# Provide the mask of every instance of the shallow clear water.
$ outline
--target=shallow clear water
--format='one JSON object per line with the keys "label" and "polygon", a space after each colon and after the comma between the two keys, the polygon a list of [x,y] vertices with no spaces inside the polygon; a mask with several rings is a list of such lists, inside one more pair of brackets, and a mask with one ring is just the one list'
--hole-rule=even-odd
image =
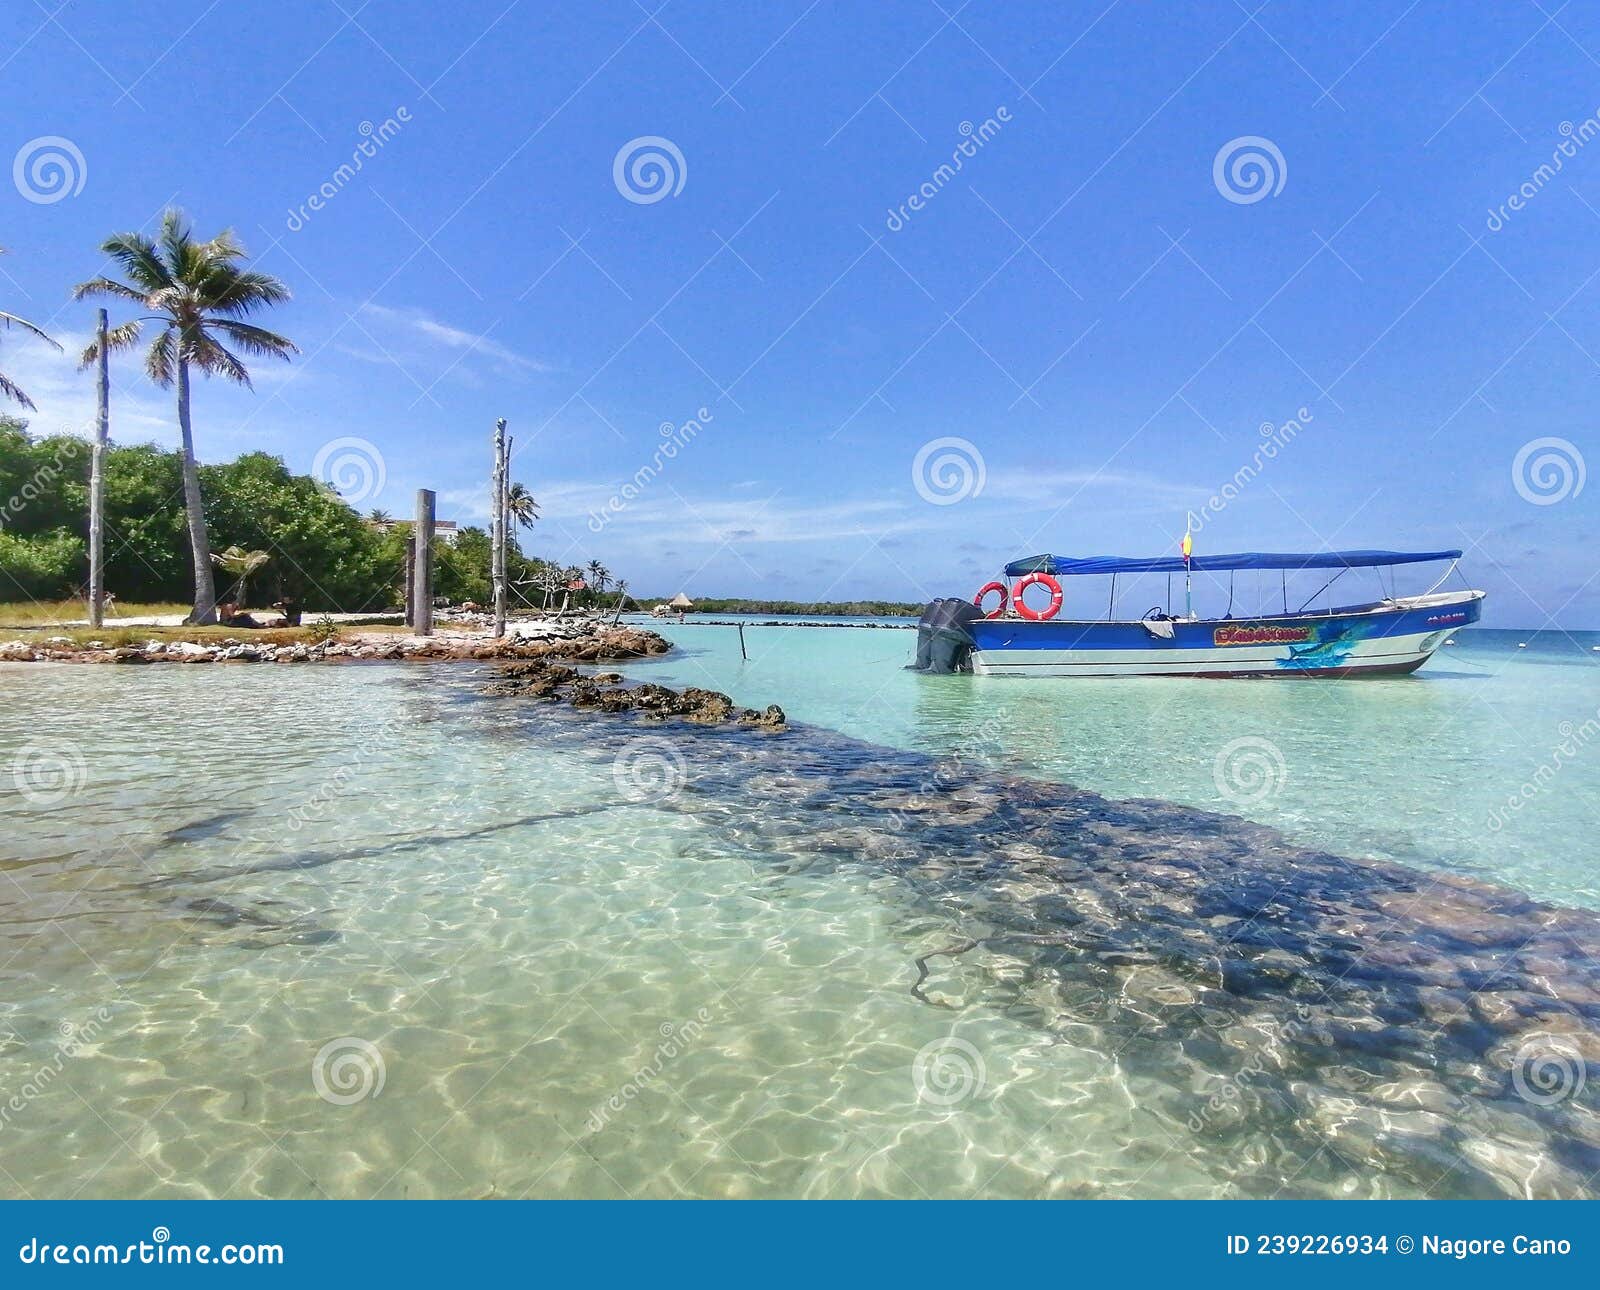
{"label": "shallow clear water", "polygon": [[669,624],[659,627],[680,649],[633,671],[667,683],[709,686],[755,706],[777,701],[791,716],[899,748],[963,755],[1003,769],[1079,785],[1115,797],[1156,797],[1238,814],[1280,827],[1299,840],[1339,851],[1492,876],[1550,900],[1600,907],[1600,850],[1594,835],[1600,797],[1600,634],[1466,630],[1415,676],[1330,684],[1142,678],[1084,680],[923,675],[898,669],[914,654],[915,633],[904,629],[745,628],[748,662],[740,659],[738,633],[728,627]]}
{"label": "shallow clear water", "polygon": [[[1289,767],[1279,794],[1246,810],[1322,847],[1480,868],[1573,903],[1593,895],[1573,856],[1594,853],[1575,829],[1542,865],[1482,843],[1436,785],[1493,764],[1515,783],[1546,753],[1542,725],[1594,675],[1567,661],[1473,659],[1451,666],[1492,698],[1432,697],[1418,685],[1097,687],[1094,692],[989,695],[968,678],[922,679],[896,670],[910,636],[892,630],[750,629],[747,665],[729,628],[669,628],[686,653],[627,672],[715,687],[872,740],[633,725],[480,694],[486,670],[450,666],[0,667],[0,1088],[0,1188],[30,1196],[1089,1196],[1587,1194],[1600,1154],[1593,1086],[1547,1105],[1519,1096],[1513,1080],[1527,1021],[1487,1016],[1467,992],[1494,989],[1593,1063],[1594,923],[1472,888],[1414,888],[1402,871],[1366,871],[1235,820],[996,778],[990,766],[1101,790],[1203,802],[1218,739],[1268,731]],[[1528,807],[1593,788],[1593,767],[1579,757]],[[1378,955],[1370,917],[1400,895],[1406,920]],[[1367,727],[1368,770],[1336,734]],[[1521,744],[1477,709],[1510,710]],[[1300,781],[1344,794],[1343,814]]]}

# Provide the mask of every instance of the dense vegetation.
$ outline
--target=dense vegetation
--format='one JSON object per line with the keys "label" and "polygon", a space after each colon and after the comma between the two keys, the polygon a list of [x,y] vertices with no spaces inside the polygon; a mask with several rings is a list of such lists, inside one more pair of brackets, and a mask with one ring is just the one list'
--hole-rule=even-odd
{"label": "dense vegetation", "polygon": [[[200,466],[206,525],[214,551],[234,546],[268,552],[267,563],[248,580],[248,604],[262,607],[288,596],[311,610],[375,611],[399,605],[402,591],[407,525],[384,530],[362,518],[330,488],[312,476],[292,474],[279,457],[254,451],[225,464]],[[32,437],[20,420],[0,416],[0,600],[65,599],[80,595],[87,576],[86,538],[89,447],[83,439],[65,435]],[[125,602],[187,601],[194,585],[179,452],[148,445],[109,447],[105,461],[107,589]],[[453,544],[436,546],[435,592],[454,601],[489,602],[490,540],[484,529],[464,527]],[[543,583],[562,586],[582,573],[522,554],[513,537],[509,575],[529,601],[544,603]],[[596,595],[589,590],[574,597],[574,603],[591,603]]]}

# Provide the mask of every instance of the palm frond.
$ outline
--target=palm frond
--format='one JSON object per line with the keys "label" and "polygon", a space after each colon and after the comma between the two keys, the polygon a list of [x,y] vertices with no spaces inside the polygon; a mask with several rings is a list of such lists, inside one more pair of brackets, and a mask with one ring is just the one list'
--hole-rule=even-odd
{"label": "palm frond", "polygon": [[150,238],[139,232],[113,234],[101,245],[101,250],[123,268],[126,274],[136,286],[143,289],[141,296],[162,287],[172,285],[173,277],[157,252],[155,244]]}
{"label": "palm frond", "polygon": [[221,375],[247,388],[253,388],[253,384],[246,368],[239,358],[208,334],[201,332],[186,345],[188,359],[201,371],[209,375]]}
{"label": "palm frond", "polygon": [[195,242],[183,213],[175,209],[169,209],[164,213],[159,237],[160,251],[170,278],[176,282],[192,278],[205,262],[206,254],[204,244]]}
{"label": "palm frond", "polygon": [[274,276],[256,271],[240,271],[230,265],[225,272],[220,272],[206,282],[203,297],[208,307],[224,313],[240,316],[247,315],[259,309],[286,302],[292,297],[288,287]]}
{"label": "palm frond", "polygon": [[72,289],[71,296],[73,300],[79,301],[92,296],[103,295],[112,296],[141,303],[146,301],[146,293],[126,284],[101,276],[76,285]]}
{"label": "palm frond", "polygon": [[254,325],[223,319],[216,319],[211,322],[211,326],[226,333],[244,352],[261,357],[275,357],[287,361],[292,354],[300,353],[298,347],[287,338]]}
{"label": "palm frond", "polygon": [[[140,338],[142,330],[142,322],[135,320],[107,330],[107,353],[114,353],[129,349],[135,346]],[[99,356],[99,339],[97,337],[86,346],[80,357],[79,368],[81,370],[94,364]]]}
{"label": "palm frond", "polygon": [[3,374],[0,374],[0,395],[10,399],[24,408],[32,410],[36,407],[30,398],[13,382]]}
{"label": "palm frond", "polygon": [[176,341],[173,328],[169,326],[164,328],[147,351],[145,367],[148,376],[157,386],[166,387],[172,383],[176,361]]}
{"label": "palm frond", "polygon": [[0,311],[0,325],[5,327],[16,326],[25,330],[48,343],[58,350],[62,349],[60,344],[43,331],[40,327],[26,320],[15,315]]}

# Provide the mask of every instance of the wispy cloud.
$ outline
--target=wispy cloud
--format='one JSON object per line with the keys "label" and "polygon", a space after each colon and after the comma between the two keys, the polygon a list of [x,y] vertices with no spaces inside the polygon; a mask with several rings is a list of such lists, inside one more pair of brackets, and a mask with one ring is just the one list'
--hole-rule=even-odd
{"label": "wispy cloud", "polygon": [[[0,369],[36,403],[35,411],[12,405],[0,406],[0,412],[25,419],[36,434],[70,433],[90,436],[93,432],[97,405],[94,372],[78,370],[78,358],[91,339],[91,333],[53,330],[51,334],[62,347],[59,353],[37,338],[14,331],[0,333]],[[112,362],[111,435],[121,443],[175,439],[175,416],[167,396],[149,384],[132,356],[117,356]]]}
{"label": "wispy cloud", "polygon": [[[776,543],[789,544],[885,534],[927,527],[928,519],[906,503],[890,499],[846,499],[813,505],[776,496],[766,500],[730,499],[724,496],[688,496],[659,483],[645,496],[631,502],[607,524],[608,540],[654,546],[665,535],[685,544],[711,545]],[[535,489],[546,517],[578,533],[617,494],[624,481],[609,482],[553,481]]]}
{"label": "wispy cloud", "polygon": [[[374,354],[355,346],[347,350],[352,356],[378,362],[391,362],[397,357],[424,351],[453,355],[456,363],[461,363],[475,355],[507,369],[523,372],[544,373],[556,370],[552,365],[517,353],[492,337],[489,330],[475,332],[444,322],[417,308],[396,308],[367,302],[360,310],[358,316],[367,320],[369,335],[385,352]],[[381,334],[373,337],[372,330]]]}

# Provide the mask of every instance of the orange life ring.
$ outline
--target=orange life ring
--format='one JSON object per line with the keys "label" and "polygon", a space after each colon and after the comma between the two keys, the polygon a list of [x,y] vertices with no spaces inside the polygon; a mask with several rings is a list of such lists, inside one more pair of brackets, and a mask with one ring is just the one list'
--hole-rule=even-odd
{"label": "orange life ring", "polygon": [[[1054,618],[1060,611],[1063,601],[1063,590],[1059,581],[1051,575],[1041,572],[1034,572],[1024,577],[1016,584],[1012,598],[1012,605],[1019,616],[1034,621],[1044,621]],[[1047,607],[1036,611],[1025,603],[1024,594],[1027,588],[1035,584],[1045,586],[1051,591],[1051,600]]]}
{"label": "orange life ring", "polygon": [[974,603],[979,609],[983,609],[983,599],[992,592],[998,592],[1001,598],[1000,603],[992,612],[986,612],[985,617],[989,619],[999,618],[1004,614],[1009,593],[1007,587],[999,581],[991,581],[979,590],[974,599]]}

